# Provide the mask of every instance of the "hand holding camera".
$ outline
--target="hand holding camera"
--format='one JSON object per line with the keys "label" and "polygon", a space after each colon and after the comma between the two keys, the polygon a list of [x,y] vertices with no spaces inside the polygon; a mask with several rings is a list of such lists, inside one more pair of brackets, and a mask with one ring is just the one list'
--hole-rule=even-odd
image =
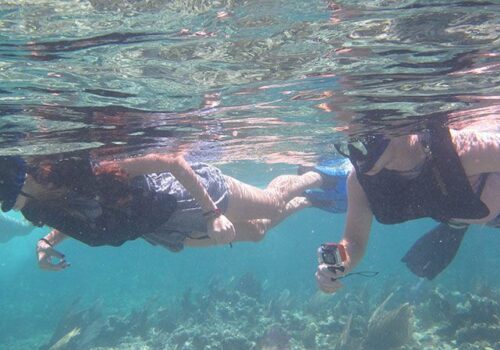
{"label": "hand holding camera", "polygon": [[338,279],[343,278],[346,271],[345,264],[347,257],[344,245],[333,243],[325,243],[320,246],[317,251],[318,259],[318,268],[316,274],[315,274],[318,285],[321,290],[326,293],[333,293],[343,286]]}
{"label": "hand holding camera", "polygon": [[320,245],[318,249],[318,260],[319,264],[323,264],[327,265],[328,270],[336,274],[345,272],[345,268],[344,264],[347,259],[345,248],[342,244],[332,243],[325,243]]}
{"label": "hand holding camera", "polygon": [[379,273],[375,271],[365,271],[351,272],[347,273],[346,269],[347,253],[344,245],[336,243],[323,243],[318,249],[318,268],[316,274],[317,281],[321,290],[328,293],[332,293],[339,289],[343,285],[337,280],[353,275],[359,275],[365,277],[374,277]]}

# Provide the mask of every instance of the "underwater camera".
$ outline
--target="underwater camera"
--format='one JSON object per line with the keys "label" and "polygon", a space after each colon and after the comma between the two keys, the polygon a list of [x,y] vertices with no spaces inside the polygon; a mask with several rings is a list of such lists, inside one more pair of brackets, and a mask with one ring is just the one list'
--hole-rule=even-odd
{"label": "underwater camera", "polygon": [[332,243],[323,243],[318,249],[318,256],[319,262],[328,265],[329,270],[335,273],[338,271],[343,272],[345,271],[344,264],[347,258],[345,248],[342,244]]}

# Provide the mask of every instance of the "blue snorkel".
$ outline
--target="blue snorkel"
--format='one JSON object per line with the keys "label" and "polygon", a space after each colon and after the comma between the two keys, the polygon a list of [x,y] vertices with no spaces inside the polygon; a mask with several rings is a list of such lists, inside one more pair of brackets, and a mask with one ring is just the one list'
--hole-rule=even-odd
{"label": "blue snorkel", "polygon": [[0,156],[0,201],[2,202],[1,209],[4,212],[10,211],[14,206],[18,197],[22,192],[22,188],[26,179],[26,163],[20,156]]}

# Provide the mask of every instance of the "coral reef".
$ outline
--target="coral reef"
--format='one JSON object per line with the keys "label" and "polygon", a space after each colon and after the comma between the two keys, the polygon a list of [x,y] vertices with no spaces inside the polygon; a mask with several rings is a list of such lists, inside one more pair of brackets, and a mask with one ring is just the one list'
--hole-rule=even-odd
{"label": "coral reef", "polygon": [[421,325],[432,325],[433,332],[438,335],[441,341],[456,345],[460,350],[487,349],[500,349],[500,306],[497,301],[499,294],[491,289],[482,289],[487,291],[486,296],[468,293],[462,293],[446,291],[437,288],[431,291],[428,301],[417,308],[418,312],[417,317],[426,322],[421,322]]}
{"label": "coral reef", "polygon": [[392,292],[381,305],[376,308],[369,320],[366,338],[364,342],[366,348],[375,349],[388,349],[399,348],[406,344],[409,340],[411,335],[411,319],[412,313],[409,303],[404,303],[394,310],[386,311],[387,304],[394,295]]}
{"label": "coral reef", "polygon": [[303,350],[307,349],[364,350],[394,349],[409,350],[426,349],[459,350],[500,349],[500,330],[498,292],[493,289],[484,289],[488,293],[478,294],[450,291],[432,286],[423,291],[425,298],[416,299],[412,297],[409,289],[398,286],[370,296],[368,288],[358,293],[341,292],[334,296],[315,294],[306,302],[292,295],[290,291],[284,290],[274,294],[267,291],[255,276],[249,275],[226,282],[214,279],[200,292],[187,289],[173,305],[157,305],[158,300],[151,301],[141,308],[122,315],[102,315],[102,306],[98,303],[87,308],[78,308],[77,302],[73,303],[63,315],[50,340],[42,350],[108,350],[112,349],[235,350]]}
{"label": "coral reef", "polygon": [[254,274],[247,272],[241,276],[237,283],[236,290],[258,300],[260,300],[262,293],[262,285],[260,281],[256,278]]}
{"label": "coral reef", "polygon": [[78,349],[83,349],[88,348],[95,338],[98,337],[105,323],[105,319],[99,310],[102,305],[98,302],[87,308],[79,309],[79,300],[75,299],[68,307],[59,322],[49,342],[46,346],[41,347],[42,350],[48,349],[51,350]]}
{"label": "coral reef", "polygon": [[352,322],[353,314],[351,314],[348,319],[344,329],[339,338],[335,346],[335,350],[356,350],[361,349],[361,345],[359,341],[351,336],[351,326]]}

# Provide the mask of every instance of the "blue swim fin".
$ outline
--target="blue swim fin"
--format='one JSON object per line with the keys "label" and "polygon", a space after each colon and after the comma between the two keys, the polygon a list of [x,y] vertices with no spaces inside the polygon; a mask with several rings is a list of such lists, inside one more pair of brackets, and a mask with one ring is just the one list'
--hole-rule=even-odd
{"label": "blue swim fin", "polygon": [[321,189],[326,190],[334,189],[339,185],[337,184],[345,185],[346,180],[347,176],[352,169],[352,166],[349,160],[345,158],[336,158],[321,161],[318,165],[314,166],[301,166],[298,170],[298,174],[303,174],[309,171],[317,172],[321,175],[323,182]]}
{"label": "blue swim fin", "polygon": [[333,159],[322,162],[311,170],[321,174],[324,182],[322,189],[313,189],[305,191],[305,195],[314,207],[333,213],[345,213],[347,209],[347,189],[346,187],[347,177],[352,168],[350,162],[346,159]]}
{"label": "blue swim fin", "polygon": [[317,166],[315,166],[315,169],[322,174],[326,176],[347,176],[352,169],[353,168],[348,158],[334,158],[330,159],[321,160]]}

